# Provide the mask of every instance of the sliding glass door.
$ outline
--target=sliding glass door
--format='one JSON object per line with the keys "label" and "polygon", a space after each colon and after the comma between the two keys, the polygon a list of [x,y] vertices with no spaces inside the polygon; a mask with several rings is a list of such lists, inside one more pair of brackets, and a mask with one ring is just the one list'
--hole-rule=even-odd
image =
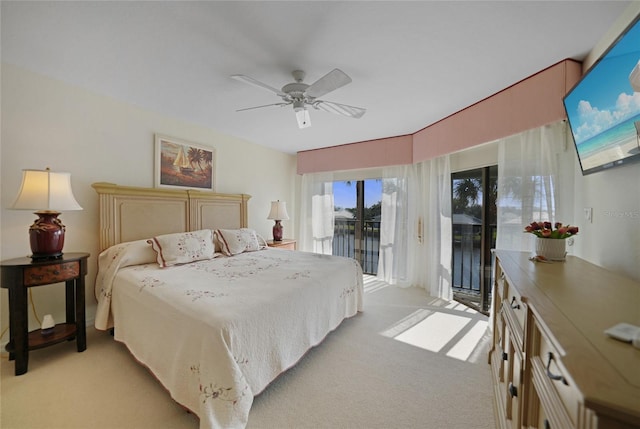
{"label": "sliding glass door", "polygon": [[486,314],[490,306],[491,249],[495,247],[497,211],[496,207],[497,185],[497,166],[491,166],[452,174],[452,201],[453,253],[452,257],[453,273],[453,291],[454,299]]}
{"label": "sliding glass door", "polygon": [[379,179],[375,180],[345,181],[337,181],[333,183],[334,200],[335,204],[334,211],[334,223],[333,254],[335,255],[351,257],[359,261],[365,273],[377,275],[379,248],[382,185]]}

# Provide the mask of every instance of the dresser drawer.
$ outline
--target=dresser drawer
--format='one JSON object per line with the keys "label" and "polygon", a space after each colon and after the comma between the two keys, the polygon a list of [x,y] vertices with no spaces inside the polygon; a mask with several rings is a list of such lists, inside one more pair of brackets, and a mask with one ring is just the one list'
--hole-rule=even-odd
{"label": "dresser drawer", "polygon": [[533,406],[530,407],[528,421],[529,427],[533,426],[539,429],[552,429],[553,427],[548,417],[548,413],[545,404],[540,401],[538,393],[534,383],[531,387],[531,398]]}
{"label": "dresser drawer", "polygon": [[505,385],[505,392],[506,390],[506,383],[510,381],[509,372],[509,354],[513,352],[513,347],[512,342],[510,336],[510,331],[507,329],[505,329],[501,337],[499,337],[499,344],[497,345],[497,349],[500,363],[499,367],[500,371],[499,376],[499,381]]}
{"label": "dresser drawer", "polygon": [[552,342],[545,334],[538,322],[534,319],[533,339],[535,343],[531,355],[532,379],[542,407],[545,411],[545,419],[549,421],[552,427],[573,428],[578,424],[578,416],[582,401],[580,392],[568,375],[568,372],[562,362],[562,357],[558,350],[554,347]]}
{"label": "dresser drawer", "polygon": [[505,329],[509,330],[510,337],[514,344],[520,351],[524,351],[524,320],[527,306],[521,303],[519,295],[513,293],[516,292],[512,290],[509,295],[511,298],[508,302],[506,299],[502,302],[500,310],[501,317],[505,320]]}
{"label": "dresser drawer", "polygon": [[514,320],[518,329],[522,332],[524,330],[526,314],[526,306],[523,302],[519,293],[506,279],[505,281],[504,290],[503,307],[508,307],[514,317]]}
{"label": "dresser drawer", "polygon": [[505,274],[500,265],[499,261],[496,261],[495,272],[495,291],[501,302],[505,296],[505,292],[504,288],[505,284]]}
{"label": "dresser drawer", "polygon": [[73,261],[59,264],[40,266],[29,267],[24,270],[24,274],[23,282],[24,286],[34,286],[66,281],[79,277],[80,273],[80,261]]}
{"label": "dresser drawer", "polygon": [[502,366],[502,361],[497,350],[493,350],[491,353],[491,372],[493,380],[493,387],[494,409],[496,420],[496,429],[506,429],[508,421],[505,414],[506,410],[506,405],[504,391],[505,393],[505,383],[500,380],[500,374],[502,371],[501,364]]}
{"label": "dresser drawer", "polygon": [[531,416],[529,420],[533,422],[542,420],[548,422],[547,425],[553,428],[565,428],[569,429],[577,426],[575,420],[577,416],[578,403],[571,401],[566,395],[560,395],[560,392],[567,389],[559,386],[563,383],[560,381],[551,380],[547,374],[545,365],[542,359],[538,356],[531,358],[532,374],[532,383],[539,399],[538,410],[539,414]]}
{"label": "dresser drawer", "polygon": [[[499,314],[496,321],[495,326],[496,331],[493,337],[494,341],[494,349],[499,353],[500,357],[500,361],[507,359],[503,359],[506,352],[506,338],[505,325],[504,318]],[[500,381],[503,381],[502,377]]]}
{"label": "dresser drawer", "polygon": [[521,398],[523,397],[522,386],[522,370],[523,358],[520,350],[511,343],[509,346],[507,362],[505,364],[507,371],[506,394],[506,414],[507,420],[510,420],[512,429],[520,428],[521,416],[521,407],[522,403]]}

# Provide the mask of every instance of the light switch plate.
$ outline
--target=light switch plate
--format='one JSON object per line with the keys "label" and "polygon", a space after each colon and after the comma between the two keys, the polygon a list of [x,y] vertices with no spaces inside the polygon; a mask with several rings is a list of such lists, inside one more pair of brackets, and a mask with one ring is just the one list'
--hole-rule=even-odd
{"label": "light switch plate", "polygon": [[592,221],[592,208],[588,207],[583,209],[584,213],[584,217],[587,222],[591,223]]}

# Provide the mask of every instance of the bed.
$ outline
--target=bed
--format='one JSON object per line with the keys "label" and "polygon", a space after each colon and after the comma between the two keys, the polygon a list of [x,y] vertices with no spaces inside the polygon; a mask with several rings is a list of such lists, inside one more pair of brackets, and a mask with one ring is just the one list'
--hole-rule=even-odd
{"label": "bed", "polygon": [[200,428],[241,428],[247,424],[253,398],[280,374],[297,363],[308,350],[317,345],[346,319],[362,310],[362,272],[358,263],[352,259],[265,247],[247,224],[247,194],[218,194],[209,192],[138,188],[96,182],[100,205],[100,256],[95,288],[98,301],[95,326],[101,330],[114,329],[114,338],[125,344],[135,358],[152,372],[176,401],[200,417]]}

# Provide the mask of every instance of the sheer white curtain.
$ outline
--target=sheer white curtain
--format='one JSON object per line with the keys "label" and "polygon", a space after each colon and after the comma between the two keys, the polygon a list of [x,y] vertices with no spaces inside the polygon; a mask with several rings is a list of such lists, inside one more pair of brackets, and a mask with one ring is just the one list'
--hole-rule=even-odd
{"label": "sheer white curtain", "polygon": [[449,155],[411,166],[393,167],[383,169],[383,188],[378,277],[394,285],[423,287],[433,296],[448,300],[452,300],[452,265],[451,175]]}
{"label": "sheer white curtain", "polygon": [[420,181],[423,186],[421,212],[424,227],[423,246],[417,253],[421,259],[420,263],[422,283],[431,296],[437,297],[447,300],[452,300],[453,296],[452,287],[452,227],[451,190],[451,172],[449,155],[441,157],[420,163]]}
{"label": "sheer white curtain", "polygon": [[416,283],[416,276],[414,262],[414,250],[418,243],[417,228],[417,204],[419,200],[417,196],[417,189],[414,171],[414,166],[384,167],[382,174],[381,219],[380,230],[380,246],[377,277],[391,284],[403,287],[410,286]]}
{"label": "sheer white curtain", "polygon": [[332,248],[334,229],[333,173],[321,173],[303,174],[301,184],[301,211],[299,245],[300,250],[323,254],[332,254]]}
{"label": "sheer white curtain", "polygon": [[[499,140],[498,160],[497,239],[496,247],[502,249],[527,251],[532,249],[532,234],[523,234],[524,226],[534,221],[544,221],[569,223],[569,220],[557,218],[557,214],[563,212],[562,201],[558,199],[558,191],[562,184],[562,175],[559,166],[559,158],[569,159],[561,154],[566,151],[566,126],[564,122],[558,122]],[[574,170],[563,163],[563,170],[572,174]]]}

